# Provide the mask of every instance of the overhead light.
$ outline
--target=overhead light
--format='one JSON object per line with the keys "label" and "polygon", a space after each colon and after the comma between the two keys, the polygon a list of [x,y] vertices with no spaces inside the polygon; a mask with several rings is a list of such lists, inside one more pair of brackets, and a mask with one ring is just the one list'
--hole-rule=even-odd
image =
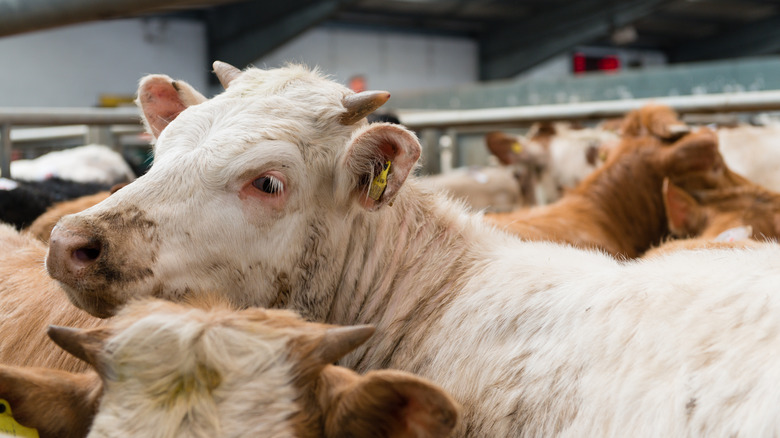
{"label": "overhead light", "polygon": [[612,42],[617,45],[626,45],[634,42],[637,40],[638,36],[637,32],[634,26],[628,25],[623,27],[616,29],[612,32],[611,39]]}

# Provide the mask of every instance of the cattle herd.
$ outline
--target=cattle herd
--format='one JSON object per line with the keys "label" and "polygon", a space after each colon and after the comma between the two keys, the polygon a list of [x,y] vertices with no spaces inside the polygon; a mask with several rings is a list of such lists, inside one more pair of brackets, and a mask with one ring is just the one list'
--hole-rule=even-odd
{"label": "cattle herd", "polygon": [[[390,97],[386,92],[355,93],[304,66],[241,70],[217,61],[213,67],[225,91],[209,100],[185,83],[160,74],[142,78],[137,99],[149,132],[156,138],[152,168],[138,179],[114,168],[81,198],[13,194],[33,177],[0,180],[0,275],[0,393],[19,424],[36,429],[41,437],[295,437],[780,436],[780,262],[780,161],[780,127],[714,128],[688,126],[670,108],[650,104],[608,124],[586,129],[563,123],[535,125],[526,136],[495,132],[485,137],[500,166],[460,170],[435,178],[415,175],[421,148],[415,134],[398,124],[365,120]],[[13,211],[20,199],[38,201],[25,217]],[[12,426],[0,421],[0,434],[16,436]]]}

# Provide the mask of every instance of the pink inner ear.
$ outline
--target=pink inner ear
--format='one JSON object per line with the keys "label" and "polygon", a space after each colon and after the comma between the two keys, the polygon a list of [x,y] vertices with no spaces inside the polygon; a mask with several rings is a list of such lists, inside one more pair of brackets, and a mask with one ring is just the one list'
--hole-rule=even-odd
{"label": "pink inner ear", "polygon": [[383,142],[378,147],[379,151],[382,155],[384,157],[383,161],[392,160],[398,155],[400,151],[398,149],[396,145],[390,142]]}
{"label": "pink inner ear", "polygon": [[154,136],[157,137],[168,124],[186,108],[177,91],[170,80],[158,77],[150,79],[143,84],[139,97],[144,114],[147,121]]}
{"label": "pink inner ear", "polygon": [[690,203],[681,189],[671,184],[668,185],[666,196],[667,212],[671,227],[676,230],[684,230],[687,226],[689,217],[691,213],[691,207]]}

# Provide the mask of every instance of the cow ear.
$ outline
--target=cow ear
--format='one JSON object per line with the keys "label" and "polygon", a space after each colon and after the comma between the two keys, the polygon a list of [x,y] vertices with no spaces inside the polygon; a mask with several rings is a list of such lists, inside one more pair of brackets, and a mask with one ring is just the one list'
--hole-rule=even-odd
{"label": "cow ear", "polygon": [[404,372],[390,370],[374,371],[362,376],[345,369],[331,366],[323,370],[323,381],[328,382],[325,397],[320,397],[321,402],[326,403],[325,433],[326,437],[353,437],[358,438],[381,437],[436,437],[449,436],[457,424],[459,416],[459,408],[456,402],[439,387],[423,379]]}
{"label": "cow ear", "polygon": [[10,409],[13,418],[23,426],[36,429],[41,437],[50,436],[73,438],[86,436],[96,411],[102,390],[102,382],[94,372],[76,374],[54,369],[40,368],[27,368],[0,366],[0,398],[8,402],[3,408]]}
{"label": "cow ear", "polygon": [[421,151],[421,146],[415,135],[402,126],[386,123],[373,123],[357,131],[352,137],[341,162],[341,168],[336,177],[337,192],[348,197],[357,196],[360,205],[371,211],[391,202],[403,184],[419,158]]}
{"label": "cow ear", "polygon": [[146,128],[156,139],[165,127],[189,106],[198,104],[207,100],[206,98],[186,82],[173,79],[166,75],[146,75],[140,82],[136,103],[142,111]]}
{"label": "cow ear", "polygon": [[[667,173],[676,177],[680,177],[690,174],[705,172],[701,175],[712,174],[712,178],[708,178],[704,181],[699,181],[698,186],[683,185],[687,190],[713,188],[718,182],[715,178],[723,173],[724,162],[718,150],[718,140],[715,133],[707,129],[700,130],[679,140],[672,145],[664,148],[662,158]],[[677,184],[681,182],[676,178]]]}
{"label": "cow ear", "polygon": [[518,161],[518,154],[522,153],[523,147],[518,137],[501,132],[491,132],[485,135],[485,140],[487,148],[494,156],[496,156],[503,165],[511,165]]}
{"label": "cow ear", "polygon": [[669,229],[674,235],[682,237],[695,236],[701,231],[701,227],[704,220],[704,214],[703,209],[699,203],[689,194],[679,187],[670,182],[667,177],[663,183],[663,197]]}

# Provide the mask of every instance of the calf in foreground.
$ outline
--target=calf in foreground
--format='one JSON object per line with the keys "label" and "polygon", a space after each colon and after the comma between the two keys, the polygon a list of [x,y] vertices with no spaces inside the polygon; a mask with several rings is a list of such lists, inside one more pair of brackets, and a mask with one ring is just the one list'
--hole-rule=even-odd
{"label": "calf in foreground", "polygon": [[[780,250],[772,245],[738,252],[677,253],[640,262],[621,262],[607,255],[546,242],[524,242],[492,227],[453,203],[419,187],[409,173],[420,154],[420,144],[411,132],[397,125],[367,124],[360,118],[387,98],[386,93],[356,94],[302,67],[242,71],[216,64],[227,90],[213,99],[184,108],[170,80],[158,76],[143,80],[138,94],[150,125],[158,124],[155,163],[148,173],[88,211],[64,217],[53,232],[46,266],[75,302],[95,315],[109,316],[132,298],[148,296],[177,300],[215,290],[229,291],[225,297],[239,307],[254,305],[294,309],[310,320],[343,325],[372,324],[379,334],[338,361],[359,372],[383,368],[404,369],[439,384],[463,406],[463,420],[455,431],[455,436],[751,436],[780,434],[780,388],[776,384],[780,376]],[[170,106],[181,112],[175,118],[162,114]]]}
{"label": "calf in foreground", "polygon": [[42,436],[84,436],[89,428],[89,437],[247,437],[448,437],[458,420],[458,407],[442,390],[421,378],[399,371],[373,371],[363,376],[330,364],[364,342],[374,331],[370,326],[340,327],[304,322],[291,311],[252,309],[236,312],[217,302],[202,303],[208,310],[154,300],[131,304],[105,328],[81,330],[52,326],[48,332],[56,343],[92,365],[99,376],[47,372],[42,369],[0,367],[0,396],[10,401],[18,420],[40,429]]}

